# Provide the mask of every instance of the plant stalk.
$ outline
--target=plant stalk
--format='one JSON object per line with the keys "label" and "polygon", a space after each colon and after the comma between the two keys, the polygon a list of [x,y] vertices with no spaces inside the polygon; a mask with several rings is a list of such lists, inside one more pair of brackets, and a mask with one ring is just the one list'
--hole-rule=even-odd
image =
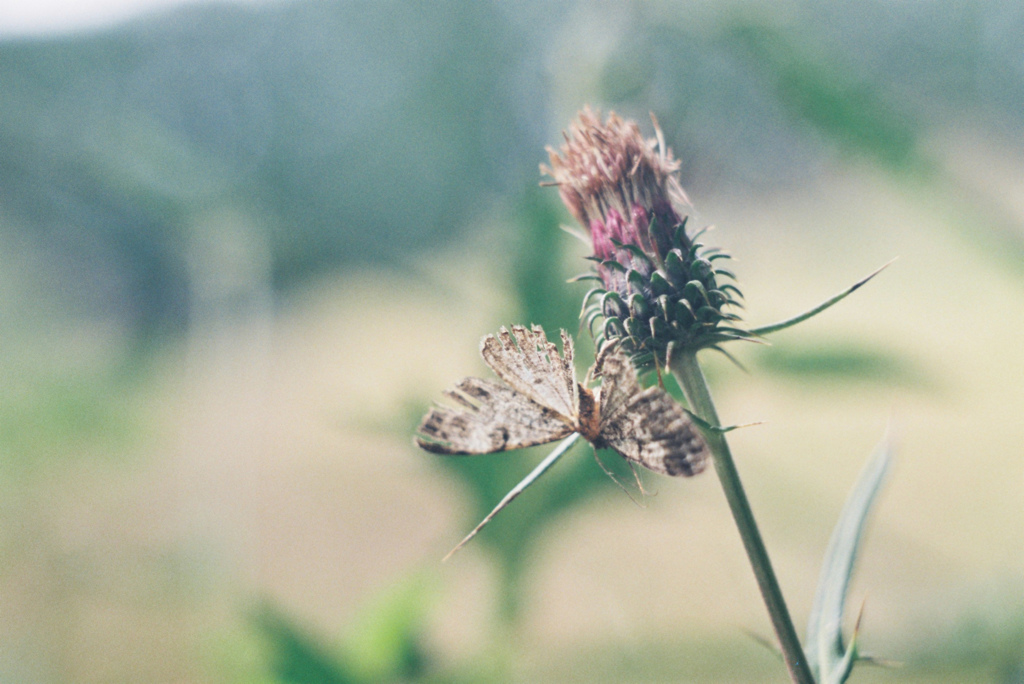
{"label": "plant stalk", "polygon": [[[815,684],[798,638],[743,487],[724,433],[709,431],[706,437],[712,453],[714,465],[739,531],[782,651],[783,657],[792,681],[796,684]],[[720,421],[704,374],[696,359],[696,351],[679,351],[671,361],[670,368],[680,384],[693,412],[713,427],[720,427]]]}

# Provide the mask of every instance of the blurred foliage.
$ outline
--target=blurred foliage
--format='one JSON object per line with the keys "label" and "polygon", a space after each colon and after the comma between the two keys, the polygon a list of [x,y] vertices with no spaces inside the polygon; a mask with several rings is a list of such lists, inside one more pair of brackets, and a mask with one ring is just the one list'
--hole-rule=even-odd
{"label": "blurred foliage", "polygon": [[375,597],[357,616],[343,643],[343,652],[355,675],[362,681],[381,681],[393,679],[414,679],[429,670],[430,663],[421,640],[428,612],[434,606],[436,590],[432,575],[422,572],[399,581]]}
{"label": "blurred foliage", "polygon": [[272,676],[284,684],[349,684],[359,681],[348,672],[338,657],[332,654],[313,637],[294,624],[286,614],[267,603],[255,614],[254,621],[270,643]]}
{"label": "blurred foliage", "polygon": [[139,427],[138,418],[133,413],[130,401],[126,401],[124,384],[114,383],[108,378],[59,377],[44,381],[36,380],[27,387],[17,388],[7,385],[0,401],[0,446],[6,458],[15,461],[40,455],[53,456],[63,452],[68,444],[91,445],[107,454],[135,441]]}
{"label": "blurred foliage", "polygon": [[754,357],[759,370],[808,382],[818,383],[859,381],[899,386],[924,388],[933,387],[935,382],[929,375],[910,360],[902,357],[896,352],[846,341],[840,342],[813,339],[801,343],[788,340],[782,344],[759,350]]}
{"label": "blurred foliage", "polygon": [[780,103],[795,117],[808,122],[843,148],[853,152],[869,154],[884,165],[902,170],[916,161],[915,148],[917,127],[909,116],[898,114],[891,105],[883,101],[881,93],[869,80],[855,76],[844,63],[825,55],[813,56],[807,49],[807,36],[799,40],[769,26],[740,18],[725,28],[728,40],[749,53],[751,65],[764,70],[766,77],[763,81],[773,88]]}
{"label": "blurred foliage", "polygon": [[266,601],[252,613],[252,622],[262,636],[270,655],[269,667],[272,680],[287,684],[368,684],[372,682],[419,681],[429,673],[430,665],[421,643],[426,613],[432,602],[433,585],[424,573],[411,577],[388,588],[373,600],[354,621],[341,645],[335,648],[327,647],[315,636],[300,626],[280,608]]}
{"label": "blurred foliage", "polygon": [[144,328],[184,322],[189,308],[188,240],[197,214],[216,206],[240,208],[270,247],[273,284],[283,286],[337,265],[372,262],[395,265],[410,251],[451,243],[496,195],[536,177],[536,156],[543,143],[543,100],[522,95],[539,90],[536,47],[549,26],[510,22],[499,3],[454,0],[416,5],[388,2],[366,5],[316,0],[259,6],[214,5],[188,8],[95,35],[0,42],[0,197],[8,227],[28,233],[56,262],[74,263],[75,293],[100,312],[119,315]]}
{"label": "blurred foliage", "polygon": [[781,11],[772,6],[726,3],[696,11],[673,5],[673,12],[650,2],[636,5],[623,40],[606,63],[600,85],[607,100],[638,115],[656,110],[669,138],[681,150],[687,176],[699,168],[701,185],[709,183],[705,171],[726,172],[733,182],[764,186],[804,179],[816,172],[816,161],[838,150],[865,155],[895,171],[927,167],[917,147],[927,128],[959,122],[965,113],[984,116],[997,111],[1001,120],[1019,130],[1024,126],[1024,82],[1019,57],[1024,25],[1024,9],[1008,0],[973,3],[936,3],[925,7],[871,0],[862,3],[798,2]]}
{"label": "blurred foliage", "polygon": [[[524,323],[541,325],[553,339],[559,329],[565,329],[575,337],[579,326],[577,315],[579,310],[578,301],[586,288],[578,284],[574,285],[566,284],[567,275],[575,275],[567,270],[568,235],[558,227],[567,217],[555,188],[532,185],[519,198],[513,214],[514,238],[509,250],[511,256],[511,290],[519,311],[519,317]],[[588,262],[576,259],[570,267],[582,272],[588,271]],[[592,350],[581,339],[580,350],[584,360],[593,357]]]}
{"label": "blurred foliage", "polygon": [[1012,582],[1000,586],[986,598],[976,598],[972,610],[955,621],[955,626],[940,636],[936,635],[926,644],[922,644],[913,664],[924,671],[935,673],[962,673],[963,681],[989,681],[998,684],[1019,684],[1024,681],[1024,603],[1020,589],[1020,578],[1014,578]]}

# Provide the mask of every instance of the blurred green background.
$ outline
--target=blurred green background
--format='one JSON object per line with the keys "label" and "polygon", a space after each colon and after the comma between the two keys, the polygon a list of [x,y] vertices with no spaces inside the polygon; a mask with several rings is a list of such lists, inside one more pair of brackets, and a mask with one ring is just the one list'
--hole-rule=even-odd
{"label": "blurred green background", "polygon": [[584,248],[557,228],[569,220],[552,188],[539,188],[537,166],[585,102],[638,119],[648,135],[653,110],[677,156],[700,225],[717,224],[709,240],[733,253],[752,326],[808,309],[894,256],[897,264],[839,306],[761,347],[733,347],[749,375],[710,355],[707,367],[726,423],[766,422],[734,433],[733,449],[801,633],[831,525],[871,449],[890,423],[898,441],[897,463],[875,513],[852,590],[852,611],[865,602],[861,644],[869,653],[904,663],[899,669],[857,668],[851,682],[1024,682],[1024,96],[1024,8],[1016,2],[389,2],[283,0],[268,3],[189,5],[86,31],[0,37],[0,682],[783,682],[785,671],[747,632],[767,636],[771,629],[714,475],[687,481],[645,478],[652,495],[635,507],[580,446],[446,565],[439,560],[546,451],[446,460],[413,449],[409,434],[431,400],[463,374],[483,374],[477,340],[503,324],[533,322],[574,332],[583,286],[563,282],[586,268]]}

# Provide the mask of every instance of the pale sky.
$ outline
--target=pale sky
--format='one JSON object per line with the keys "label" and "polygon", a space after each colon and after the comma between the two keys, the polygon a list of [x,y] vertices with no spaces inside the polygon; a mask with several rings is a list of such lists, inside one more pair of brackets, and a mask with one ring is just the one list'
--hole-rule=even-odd
{"label": "pale sky", "polygon": [[[196,4],[205,0],[0,0],[0,38],[20,35],[35,36],[56,33],[62,33],[101,28],[155,11],[189,3]],[[228,0],[232,2],[251,3],[261,0]]]}

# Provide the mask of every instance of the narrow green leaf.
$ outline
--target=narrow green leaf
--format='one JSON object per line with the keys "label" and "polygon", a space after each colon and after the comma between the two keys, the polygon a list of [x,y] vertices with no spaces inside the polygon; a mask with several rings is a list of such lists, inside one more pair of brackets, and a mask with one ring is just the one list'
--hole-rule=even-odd
{"label": "narrow green leaf", "polygon": [[806,646],[808,661],[818,681],[824,684],[839,684],[844,681],[852,666],[842,640],[842,626],[845,602],[858,550],[864,531],[867,517],[879,491],[891,458],[892,446],[887,435],[878,446],[847,499],[831,537],[825,556],[809,619]]}

